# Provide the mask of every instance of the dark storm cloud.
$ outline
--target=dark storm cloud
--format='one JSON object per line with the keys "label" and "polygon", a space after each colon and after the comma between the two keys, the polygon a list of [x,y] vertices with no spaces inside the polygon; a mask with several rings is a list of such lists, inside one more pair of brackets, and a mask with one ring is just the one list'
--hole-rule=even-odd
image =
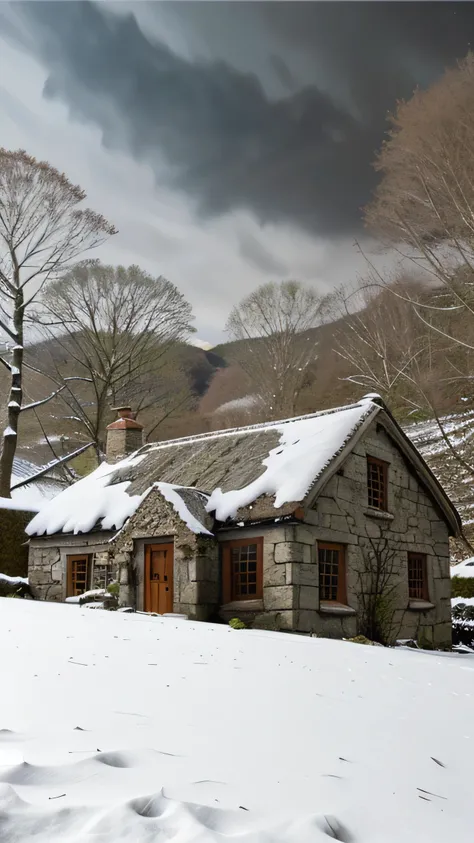
{"label": "dark storm cloud", "polygon": [[239,252],[246,261],[265,274],[283,278],[289,275],[289,268],[282,262],[276,259],[258,240],[258,239],[249,233],[240,236],[239,241]]}
{"label": "dark storm cloud", "polygon": [[[34,31],[36,44],[49,75],[45,93],[66,103],[77,119],[92,122],[101,128],[104,145],[121,149],[152,165],[169,184],[195,197],[202,214],[217,214],[237,208],[249,208],[263,221],[285,221],[322,235],[354,233],[360,223],[360,208],[368,199],[376,178],[370,164],[384,134],[386,113],[399,97],[408,96],[416,84],[426,84],[442,71],[444,65],[465,54],[474,26],[474,11],[470,3],[267,3],[217,4],[222,28],[227,14],[247,16],[248,26],[260,26],[272,46],[265,57],[281,84],[282,97],[271,99],[255,74],[246,74],[221,60],[186,60],[142,32],[133,16],[117,16],[100,4],[67,2],[18,4]],[[290,60],[297,54],[306,66],[299,77]],[[177,3],[178,16],[186,16],[188,4]],[[198,19],[200,4],[193,4],[192,15]]]}

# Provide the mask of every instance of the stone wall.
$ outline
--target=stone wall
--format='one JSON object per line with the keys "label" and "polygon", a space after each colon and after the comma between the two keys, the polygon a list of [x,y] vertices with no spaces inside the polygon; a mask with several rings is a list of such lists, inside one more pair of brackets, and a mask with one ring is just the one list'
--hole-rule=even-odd
{"label": "stone wall", "polygon": [[67,555],[86,553],[92,555],[91,588],[101,587],[113,581],[117,576],[117,565],[110,552],[109,543],[110,533],[100,533],[100,539],[97,535],[85,536],[74,536],[47,538],[36,538],[30,539],[28,567],[28,572],[30,587],[35,597],[46,600],[61,601],[66,600],[67,580]]}
{"label": "stone wall", "polygon": [[[289,524],[267,528],[246,528],[219,535],[220,540],[258,536],[264,536],[264,584],[262,605],[253,611],[253,625],[285,629],[331,637],[352,637],[360,632],[363,603],[359,593],[367,587],[366,569],[375,548],[382,548],[393,570],[392,583],[395,587],[388,609],[391,638],[416,638],[425,646],[449,646],[451,640],[449,545],[448,529],[440,514],[399,451],[382,428],[374,423],[344,463],[341,470],[327,484],[311,509],[305,512],[305,524]],[[347,607],[320,606],[317,541],[341,543],[346,547]],[[367,503],[367,454],[389,462],[388,515],[381,518],[378,511],[369,510]],[[429,602],[416,604],[409,601],[407,559],[408,550],[427,554]]]}
{"label": "stone wall", "polygon": [[117,562],[121,569],[120,602],[144,610],[145,545],[153,543],[174,542],[173,611],[200,620],[206,620],[216,615],[219,599],[219,574],[218,549],[214,537],[194,534],[182,521],[169,502],[165,500],[158,490],[153,490],[144,501],[135,515],[112,543]]}
{"label": "stone wall", "polygon": [[[307,519],[315,524],[319,541],[334,541],[347,544],[347,594],[350,607],[361,613],[361,574],[374,547],[386,547],[393,561],[396,607],[392,622],[392,636],[399,638],[418,638],[424,645],[449,646],[451,641],[451,626],[449,550],[448,528],[436,506],[426,492],[403,456],[380,425],[374,422],[343,465],[342,473],[336,475],[330,480]],[[378,511],[371,511],[367,505],[367,455],[389,462],[388,518],[380,518]],[[407,555],[409,551],[427,554],[427,566],[429,602],[424,609],[409,601]],[[323,617],[320,629],[325,635],[344,628],[348,623],[347,617]]]}

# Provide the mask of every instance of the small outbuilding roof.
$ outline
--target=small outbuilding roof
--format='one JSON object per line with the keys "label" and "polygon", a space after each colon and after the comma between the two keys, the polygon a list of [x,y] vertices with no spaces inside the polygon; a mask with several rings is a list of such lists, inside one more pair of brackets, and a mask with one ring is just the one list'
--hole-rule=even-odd
{"label": "small outbuilding roof", "polygon": [[[84,533],[94,529],[119,530],[154,486],[173,489],[184,502],[193,489],[200,495],[198,503],[194,495],[193,506],[202,507],[205,495],[205,510],[222,523],[236,518],[237,512],[259,499],[267,502],[258,506],[258,520],[277,517],[297,508],[311,490],[325,482],[336,464],[345,457],[355,442],[377,415],[383,414],[400,447],[411,460],[437,499],[454,533],[459,531],[459,516],[432,473],[377,396],[371,395],[354,404],[297,418],[208,433],[174,440],[147,444],[131,456],[114,465],[104,463],[90,475],[65,490],[42,508],[29,524],[27,531],[30,536],[59,533]],[[202,513],[195,519],[203,525]]]}

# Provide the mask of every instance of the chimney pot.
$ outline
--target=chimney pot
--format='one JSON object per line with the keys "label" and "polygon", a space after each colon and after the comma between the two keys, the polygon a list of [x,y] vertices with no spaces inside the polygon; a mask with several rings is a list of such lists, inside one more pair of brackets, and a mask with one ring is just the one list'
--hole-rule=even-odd
{"label": "chimney pot", "polygon": [[124,406],[122,407],[117,407],[113,408],[117,413],[119,418],[129,418],[134,419],[136,414],[132,412],[131,406]]}

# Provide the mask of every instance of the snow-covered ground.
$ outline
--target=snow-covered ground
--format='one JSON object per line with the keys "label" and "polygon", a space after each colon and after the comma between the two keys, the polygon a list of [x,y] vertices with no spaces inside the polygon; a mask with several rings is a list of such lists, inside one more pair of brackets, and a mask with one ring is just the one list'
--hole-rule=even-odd
{"label": "snow-covered ground", "polygon": [[0,725],[0,839],[6,843],[219,843],[323,843],[331,838],[354,843],[467,843],[472,840],[472,783],[474,776],[474,656],[429,654],[257,631],[237,631],[226,627],[140,615],[86,611],[74,606],[5,599],[0,600],[1,675]]}

